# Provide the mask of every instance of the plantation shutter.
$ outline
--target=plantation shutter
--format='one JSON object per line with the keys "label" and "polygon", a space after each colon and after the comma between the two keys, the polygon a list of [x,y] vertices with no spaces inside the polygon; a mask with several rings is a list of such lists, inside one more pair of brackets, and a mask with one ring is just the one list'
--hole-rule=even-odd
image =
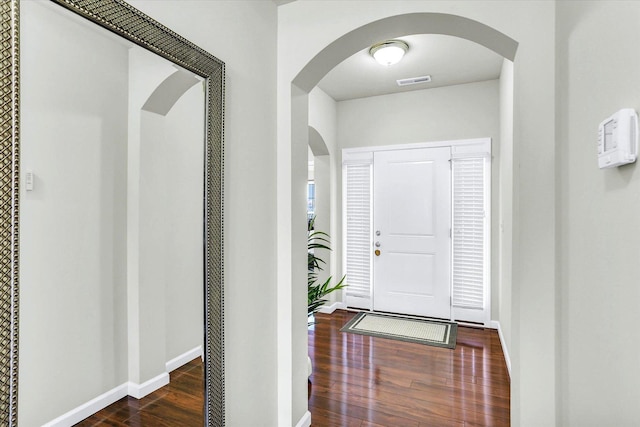
{"label": "plantation shutter", "polygon": [[466,153],[460,157],[452,159],[453,202],[452,245],[452,282],[452,303],[455,313],[457,309],[459,320],[483,321],[485,314],[485,294],[487,275],[487,256],[488,230],[487,223],[488,199],[488,181],[485,176],[488,172],[489,159],[485,155],[477,153]]}
{"label": "plantation shutter", "polygon": [[352,307],[365,308],[370,308],[371,302],[371,246],[372,184],[372,162],[367,159],[361,159],[348,162],[344,164],[345,176],[345,181],[346,251],[346,281],[348,285],[346,289],[347,305]]}

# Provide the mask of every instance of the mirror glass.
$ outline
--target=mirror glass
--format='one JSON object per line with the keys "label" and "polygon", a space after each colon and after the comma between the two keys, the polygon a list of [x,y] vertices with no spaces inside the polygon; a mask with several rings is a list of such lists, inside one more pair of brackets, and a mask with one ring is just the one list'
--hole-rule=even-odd
{"label": "mirror glass", "polygon": [[[98,398],[100,404],[126,396],[142,397],[169,383],[169,372],[189,362],[202,372],[204,325],[205,237],[206,109],[206,85],[204,79],[48,1],[21,1],[21,81],[20,300],[19,425],[40,426],[60,417],[85,417],[77,409]],[[203,400],[203,387],[193,390],[195,399]]]}

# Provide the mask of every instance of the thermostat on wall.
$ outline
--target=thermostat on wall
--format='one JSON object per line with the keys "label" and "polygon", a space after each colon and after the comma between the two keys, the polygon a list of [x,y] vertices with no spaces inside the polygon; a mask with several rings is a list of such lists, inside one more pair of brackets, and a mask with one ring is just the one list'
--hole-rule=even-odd
{"label": "thermostat on wall", "polygon": [[635,162],[638,154],[638,115],[634,109],[621,109],[613,115],[600,123],[598,133],[598,164],[600,168],[607,168],[620,166],[626,164]]}

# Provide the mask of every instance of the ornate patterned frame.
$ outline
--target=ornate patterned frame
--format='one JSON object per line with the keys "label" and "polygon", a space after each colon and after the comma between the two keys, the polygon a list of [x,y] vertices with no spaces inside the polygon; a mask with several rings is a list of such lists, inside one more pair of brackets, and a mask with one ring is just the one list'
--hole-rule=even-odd
{"label": "ornate patterned frame", "polygon": [[[103,27],[205,78],[207,86],[206,103],[205,210],[205,425],[224,426],[224,317],[223,250],[223,135],[225,66],[223,62],[133,7],[123,0],[51,0]],[[0,93],[2,100],[0,115],[0,425],[17,426],[18,366],[19,248],[19,32],[19,0],[2,0],[0,4]]]}

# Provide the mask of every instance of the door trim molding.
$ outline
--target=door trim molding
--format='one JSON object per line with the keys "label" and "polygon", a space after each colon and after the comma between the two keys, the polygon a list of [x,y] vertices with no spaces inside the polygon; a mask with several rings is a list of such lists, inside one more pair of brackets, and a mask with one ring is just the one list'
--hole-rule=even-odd
{"label": "door trim molding", "polygon": [[466,139],[443,141],[423,142],[403,144],[393,145],[362,147],[346,148],[342,149],[342,162],[344,163],[350,155],[356,155],[360,153],[371,153],[379,151],[390,151],[425,148],[451,147],[480,144],[488,144],[489,153],[491,149],[491,137],[484,137],[482,138],[478,138]]}

